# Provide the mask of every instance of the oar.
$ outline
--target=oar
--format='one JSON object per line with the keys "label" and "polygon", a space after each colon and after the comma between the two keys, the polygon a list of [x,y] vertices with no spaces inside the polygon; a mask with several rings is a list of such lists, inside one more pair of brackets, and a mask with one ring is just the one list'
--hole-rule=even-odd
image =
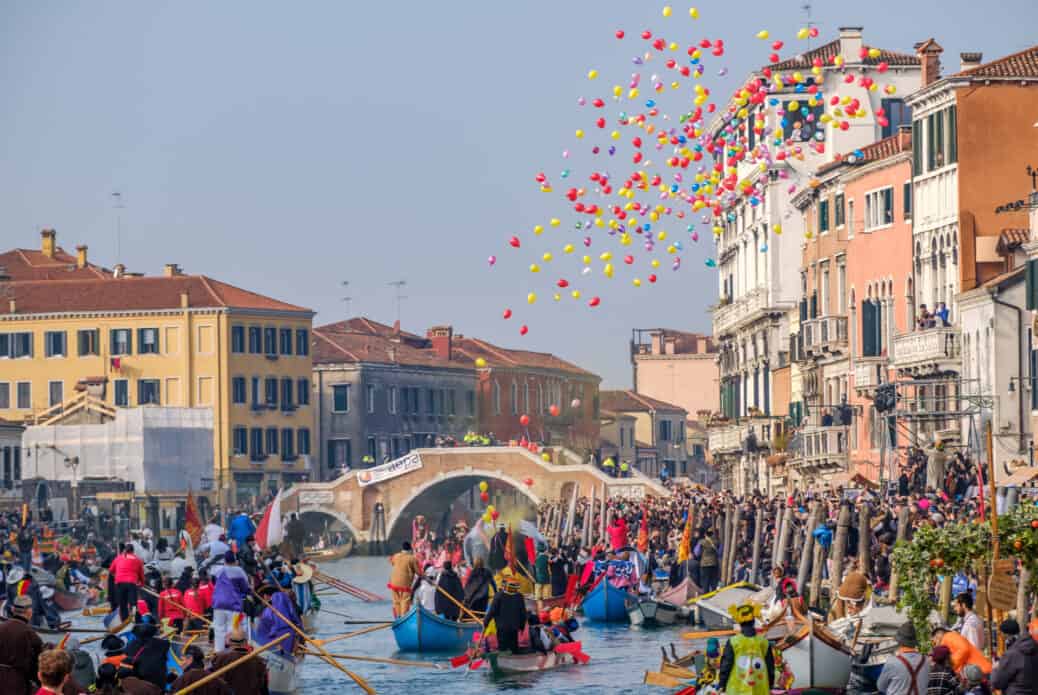
{"label": "oar", "polygon": [[[482,618],[480,618],[471,610],[458,601],[451,595],[434,582],[433,585],[437,591],[447,598],[455,605],[474,620],[478,622],[482,623]],[[422,581],[431,581],[423,577],[422,577]]]}
{"label": "oar", "polygon": [[366,634],[390,627],[392,626],[393,622],[385,622],[376,625],[329,638],[325,639],[315,639],[314,641],[324,645],[364,634]]}
{"label": "oar", "polygon": [[373,602],[385,600],[383,597],[368,591],[337,578],[315,569],[314,572],[314,577],[328,585],[355,596],[369,602]]}
{"label": "oar", "polygon": [[[341,654],[330,654],[333,658],[347,660],[351,660],[375,663],[404,666],[415,667],[430,668],[438,670],[447,670],[446,666],[440,663],[420,661],[410,661],[387,658],[370,657],[364,656]],[[318,652],[307,650],[303,650],[308,654],[320,656]]]}
{"label": "oar", "polygon": [[288,632],[274,640],[251,651],[239,658],[207,675],[184,688],[178,691],[175,695],[185,695],[218,678],[225,673],[250,660],[278,645],[290,636]]}
{"label": "oar", "polygon": [[737,635],[737,631],[733,629],[723,629],[721,630],[691,632],[683,633],[682,637],[686,639],[694,640],[711,638],[716,637],[725,637]]}
{"label": "oar", "polygon": [[204,617],[192,611],[181,604],[171,599],[161,597],[160,595],[144,586],[141,586],[140,589],[145,592],[163,601],[165,601],[185,612],[194,618],[199,619],[207,625],[212,625],[211,621]]}
{"label": "oar", "polygon": [[261,602],[284,622],[305,642],[313,645],[320,652],[322,660],[343,672],[370,695],[376,695],[376,691],[363,678],[347,669],[329,655],[320,642],[311,638],[288,619],[267,601],[254,591],[253,593]]}

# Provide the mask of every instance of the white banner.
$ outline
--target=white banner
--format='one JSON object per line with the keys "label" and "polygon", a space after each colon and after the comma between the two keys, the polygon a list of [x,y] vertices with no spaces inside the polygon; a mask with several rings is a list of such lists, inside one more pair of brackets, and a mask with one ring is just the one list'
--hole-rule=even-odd
{"label": "white banner", "polygon": [[382,482],[421,468],[422,462],[419,453],[411,453],[388,463],[375,467],[358,471],[357,478],[359,486],[363,487]]}

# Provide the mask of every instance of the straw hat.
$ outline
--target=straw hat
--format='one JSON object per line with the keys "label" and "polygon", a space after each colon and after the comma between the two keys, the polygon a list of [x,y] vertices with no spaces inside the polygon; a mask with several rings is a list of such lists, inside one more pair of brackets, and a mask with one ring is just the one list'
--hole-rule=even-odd
{"label": "straw hat", "polygon": [[313,576],[314,569],[308,564],[300,562],[293,566],[295,574],[292,581],[297,584],[304,584],[310,582]]}
{"label": "straw hat", "polygon": [[247,638],[244,632],[240,628],[236,628],[227,635],[226,642],[230,645],[243,645],[247,643]]}

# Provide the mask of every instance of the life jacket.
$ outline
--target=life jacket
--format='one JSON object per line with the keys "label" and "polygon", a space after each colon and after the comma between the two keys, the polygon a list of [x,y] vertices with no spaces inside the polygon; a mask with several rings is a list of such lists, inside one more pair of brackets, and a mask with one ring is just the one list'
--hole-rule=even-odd
{"label": "life jacket", "polygon": [[727,683],[718,685],[725,688],[726,695],[769,695],[769,676],[766,665],[766,657],[770,646],[766,638],[758,636],[751,637],[737,635],[730,638],[729,643],[734,653],[734,665]]}

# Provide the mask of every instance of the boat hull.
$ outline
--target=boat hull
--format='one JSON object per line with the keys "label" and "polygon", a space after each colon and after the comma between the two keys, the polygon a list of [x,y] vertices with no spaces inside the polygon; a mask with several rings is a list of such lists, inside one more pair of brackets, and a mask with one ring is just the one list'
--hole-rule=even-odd
{"label": "boat hull", "polygon": [[814,634],[809,634],[783,650],[783,657],[787,663],[790,671],[795,675],[791,690],[814,688],[836,689],[843,690],[847,685],[851,671],[851,655],[845,647],[840,649]]}
{"label": "boat hull", "polygon": [[561,654],[556,652],[515,655],[505,653],[491,652],[486,657],[493,675],[498,676],[507,676],[539,672],[576,664],[576,660],[570,654]]}
{"label": "boat hull", "polygon": [[595,622],[629,622],[628,610],[633,598],[628,592],[613,586],[607,581],[603,579],[585,597],[581,604],[585,618]]}
{"label": "boat hull", "polygon": [[262,654],[267,666],[268,674],[268,688],[271,695],[292,695],[298,690],[298,671],[303,658],[290,657],[276,651],[269,651]]}
{"label": "boat hull", "polygon": [[678,607],[668,602],[650,599],[645,599],[629,609],[629,619],[632,624],[650,627],[674,625],[678,616]]}
{"label": "boat hull", "polygon": [[461,652],[472,644],[473,635],[482,628],[478,623],[461,623],[447,620],[436,615],[415,604],[408,613],[394,621],[392,628],[399,650],[409,652]]}
{"label": "boat hull", "polygon": [[87,595],[82,593],[65,591],[61,589],[55,588],[53,598],[55,604],[61,611],[81,611],[86,605],[87,599]]}
{"label": "boat hull", "polygon": [[710,629],[728,628],[733,626],[733,621],[728,611],[729,606],[741,604],[758,590],[751,587],[732,587],[721,590],[708,598],[699,599],[695,605],[696,622]]}
{"label": "boat hull", "polygon": [[304,549],[306,560],[316,563],[321,563],[330,562],[348,557],[352,552],[355,543],[351,539],[342,545],[325,548],[319,550],[315,549]]}

